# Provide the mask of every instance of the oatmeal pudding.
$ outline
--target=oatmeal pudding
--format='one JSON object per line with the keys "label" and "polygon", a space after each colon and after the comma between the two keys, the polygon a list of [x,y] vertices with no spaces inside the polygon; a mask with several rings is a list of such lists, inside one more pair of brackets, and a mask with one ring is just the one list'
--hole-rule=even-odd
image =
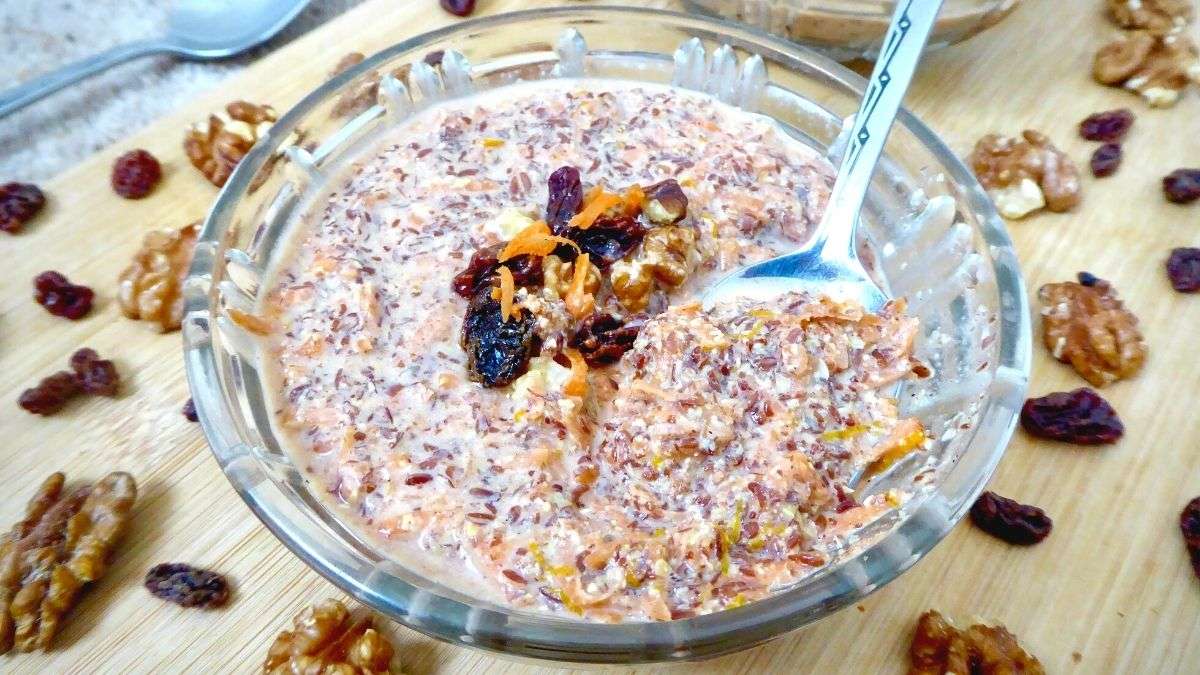
{"label": "oatmeal pudding", "polygon": [[298,465],[343,514],[399,562],[469,595],[526,609],[606,622],[669,620],[735,607],[759,599],[821,568],[858,528],[905,498],[896,492],[859,499],[851,487],[858,477],[929,445],[919,421],[902,417],[891,394],[898,380],[928,373],[911,354],[918,324],[897,300],[876,314],[827,298],[794,293],[767,304],[745,301],[703,310],[696,299],[704,287],[735,268],[796,248],[818,222],[834,177],[829,163],[767,120],[691,91],[606,80],[559,80],[518,85],[432,106],[361,150],[295,223],[292,245],[273,270],[261,312],[272,328],[264,340],[278,427]]}

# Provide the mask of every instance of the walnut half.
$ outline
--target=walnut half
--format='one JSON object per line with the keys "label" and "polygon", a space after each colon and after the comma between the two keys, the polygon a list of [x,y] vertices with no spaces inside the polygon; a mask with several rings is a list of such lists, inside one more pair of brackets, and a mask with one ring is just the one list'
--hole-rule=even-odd
{"label": "walnut half", "polygon": [[1019,219],[1043,207],[1056,212],[1069,211],[1080,202],[1080,182],[1078,168],[1072,160],[1054,146],[1045,135],[1033,130],[1024,130],[1020,139],[992,134],[986,135],[978,141],[968,160],[979,180],[988,191],[1001,214],[1008,218]]}
{"label": "walnut half", "polygon": [[327,599],[302,611],[293,621],[293,629],[281,632],[269,649],[262,672],[269,675],[289,675],[300,673],[350,675],[370,675],[401,672],[393,662],[394,649],[388,640],[374,629],[372,615],[355,617],[340,600]]}
{"label": "walnut half", "polygon": [[1043,307],[1042,311],[1044,344],[1054,357],[1063,362],[1071,364],[1078,373],[1094,386],[1102,386],[1136,374],[1145,362],[1147,347],[1138,326],[1137,318],[1125,308],[1112,287],[1107,281],[1092,278],[1088,285],[1072,282],[1046,284],[1039,289],[1038,295]]}
{"label": "walnut half", "polygon": [[1126,33],[1101,48],[1093,59],[1093,76],[1097,82],[1110,86],[1118,86],[1137,93],[1152,107],[1169,107],[1175,104],[1184,90],[1193,82],[1200,83],[1200,50],[1191,38],[1179,31],[1167,32],[1140,30]]}
{"label": "walnut half", "polygon": [[696,234],[691,228],[677,226],[664,226],[651,229],[645,236],[640,246],[624,258],[614,263],[610,268],[610,279],[614,294],[624,309],[633,313],[644,311],[655,288],[676,288],[683,284],[697,265],[700,256],[696,246]]}
{"label": "walnut half", "polygon": [[183,309],[182,286],[193,256],[199,225],[198,220],[177,231],[166,229],[149,232],[143,239],[142,247],[119,277],[118,302],[123,314],[127,317],[156,323],[161,332],[169,332],[180,328]]}
{"label": "walnut half", "polygon": [[224,112],[210,115],[206,122],[192,126],[186,133],[183,146],[186,155],[191,163],[212,183],[222,188],[238,164],[277,119],[277,114],[270,106],[253,104],[243,101],[235,101],[228,104]]}
{"label": "walnut half", "polygon": [[94,484],[64,491],[65,477],[61,472],[47,477],[28,504],[25,515],[0,542],[0,652],[48,649],[64,618],[85,585],[100,578],[106,570],[109,556],[126,526],[136,495],[135,481],[128,473],[114,472]]}
{"label": "walnut half", "polygon": [[1125,29],[1139,29],[1170,30],[1190,23],[1194,17],[1193,0],[1106,0],[1108,17],[1118,26]]}
{"label": "walnut half", "polygon": [[930,610],[920,616],[909,651],[910,663],[909,675],[1045,675],[1045,670],[1038,659],[1024,650],[1013,635],[1003,626],[972,625],[964,630],[957,629],[937,611]]}

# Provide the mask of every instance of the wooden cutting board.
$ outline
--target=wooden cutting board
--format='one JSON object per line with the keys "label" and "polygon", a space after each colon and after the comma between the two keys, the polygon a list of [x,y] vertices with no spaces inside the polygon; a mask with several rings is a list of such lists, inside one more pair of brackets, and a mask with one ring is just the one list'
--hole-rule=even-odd
{"label": "wooden cutting board", "polygon": [[[763,647],[685,668],[710,672],[900,673],[914,618],[931,606],[962,619],[978,616],[1003,622],[1055,673],[1200,672],[1200,581],[1192,575],[1177,527],[1178,511],[1200,491],[1200,416],[1195,413],[1200,295],[1175,294],[1162,271],[1170,247],[1200,245],[1200,206],[1167,205],[1158,187],[1160,177],[1176,167],[1200,165],[1200,96],[1194,91],[1172,110],[1150,110],[1129,94],[1095,85],[1089,78],[1090,54],[1113,29],[1102,19],[1099,1],[1028,0],[1009,19],[981,36],[930,56],[908,99],[911,108],[963,154],[985,132],[1043,129],[1081,164],[1093,146],[1077,138],[1075,124],[1090,112],[1126,105],[1138,112],[1121,171],[1110,179],[1085,178],[1083,205],[1070,215],[1043,214],[1011,225],[1030,290],[1085,269],[1112,280],[1142,321],[1152,355],[1140,376],[1104,390],[1127,424],[1127,438],[1113,447],[1090,449],[1034,441],[1018,431],[991,485],[1001,493],[1044,507],[1055,519],[1054,534],[1036,548],[1013,548],[963,524],[912,570],[856,607]],[[132,527],[109,573],[84,596],[48,654],[0,656],[0,669],[12,672],[253,672],[271,641],[302,606],[340,592],[290,554],[250,513],[212,460],[200,429],[179,414],[187,395],[179,334],[162,335],[120,316],[114,300],[116,278],[148,229],[180,225],[204,215],[217,192],[186,162],[180,147],[184,126],[237,97],[285,109],[322,80],[346,50],[371,51],[453,20],[431,1],[373,0],[264,59],[248,71],[44,185],[50,205],[23,233],[0,241],[0,485],[5,486],[0,521],[7,528],[44,475],[61,468],[74,478],[94,479],[115,468],[134,473],[141,489]],[[118,400],[88,399],[51,418],[33,417],[15,406],[19,392],[64,365],[70,352],[86,344],[115,359],[127,385]],[[220,611],[184,610],[152,598],[140,585],[146,569],[163,561],[184,561],[226,572],[237,587],[229,607]],[[393,624],[408,672],[535,673],[549,669],[443,644]],[[50,315],[32,301],[30,279],[49,268],[97,290],[98,306],[86,320],[73,323]],[[116,155],[140,146],[164,160],[165,180],[149,199],[121,200],[109,188],[109,168]],[[1031,394],[1070,389],[1084,384],[1070,369],[1053,361],[1037,344]],[[481,0],[481,14],[530,6],[517,0]]]}

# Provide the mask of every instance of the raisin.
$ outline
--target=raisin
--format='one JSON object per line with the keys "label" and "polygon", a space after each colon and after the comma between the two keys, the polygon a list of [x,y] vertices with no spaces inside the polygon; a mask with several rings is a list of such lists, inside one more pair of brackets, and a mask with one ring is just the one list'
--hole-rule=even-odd
{"label": "raisin", "polygon": [[469,304],[462,328],[461,343],[467,354],[467,369],[472,380],[480,382],[487,387],[495,387],[507,385],[527,370],[529,360],[534,356],[539,346],[539,341],[534,329],[536,322],[533,312],[523,312],[517,317],[510,317],[507,322],[502,319],[499,301],[492,298],[491,287],[483,287],[476,292]]}
{"label": "raisin", "polygon": [[678,222],[687,216],[688,200],[681,187],[675,179],[668,179],[645,188],[645,207],[643,211],[649,220],[658,225],[670,225]]}
{"label": "raisin", "polygon": [[446,11],[457,16],[462,17],[468,16],[474,12],[476,4],[476,0],[439,0],[440,6]]}
{"label": "raisin", "polygon": [[1040,542],[1050,534],[1052,527],[1052,521],[1041,508],[1022,504],[989,491],[984,491],[972,507],[970,513],[973,523],[984,531],[1011,544],[1030,545]]}
{"label": "raisin", "polygon": [[32,184],[11,182],[0,186],[0,231],[11,233],[16,233],[45,206],[45,196],[38,187]]}
{"label": "raisin", "polygon": [[1200,497],[1196,497],[1187,504],[1180,515],[1180,526],[1182,535],[1190,557],[1194,572],[1200,579]]}
{"label": "raisin", "polygon": [[193,398],[189,398],[182,407],[181,412],[184,417],[190,422],[198,422],[198,417]]}
{"label": "raisin", "polygon": [[111,176],[111,184],[114,190],[118,195],[128,199],[138,199],[148,195],[162,177],[161,167],[157,159],[147,151],[137,148],[122,155],[114,163]]}
{"label": "raisin", "polygon": [[1182,247],[1173,249],[1166,264],[1167,274],[1173,288],[1177,291],[1190,293],[1200,291],[1200,248],[1188,248]]}
{"label": "raisin", "polygon": [[609,314],[597,313],[586,318],[569,341],[569,345],[579,350],[590,367],[601,366],[615,363],[628,351],[632,348],[639,332],[646,320],[645,315],[635,315],[624,320],[618,319]]}
{"label": "raisin", "polygon": [[1079,284],[1086,287],[1093,287],[1102,281],[1100,278],[1089,272],[1083,271],[1077,273],[1077,279]]}
{"label": "raisin", "polygon": [[457,294],[465,298],[471,298],[479,287],[490,282],[499,267],[507,267],[513,274],[514,283],[518,286],[538,286],[543,282],[542,258],[529,255],[517,256],[501,264],[497,258],[503,247],[502,243],[477,250],[473,255],[467,268],[454,277],[452,287]]}
{"label": "raisin", "polygon": [[51,314],[73,320],[77,320],[88,314],[92,307],[94,292],[86,286],[71,284],[64,275],[53,271],[46,271],[34,278],[35,300]]}
{"label": "raisin", "polygon": [[1180,204],[1190,203],[1200,198],[1200,169],[1178,169],[1165,176],[1162,182],[1165,195],[1168,201]]}
{"label": "raisin", "polygon": [[1090,160],[1090,167],[1092,172],[1095,177],[1106,177],[1115,173],[1121,164],[1122,158],[1122,149],[1120,145],[1116,143],[1106,143],[1097,148],[1094,152]]}
{"label": "raisin", "polygon": [[423,58],[423,62],[432,67],[436,67],[440,66],[445,57],[445,50],[435,50],[426,54]]}
{"label": "raisin", "polygon": [[158,598],[186,607],[198,607],[207,608],[223,606],[229,598],[229,586],[223,575],[207,570],[193,567],[183,563],[163,563],[153,567],[147,572],[144,582],[145,587]]}
{"label": "raisin", "polygon": [[101,359],[95,351],[89,348],[80,348],[71,357],[69,363],[83,392],[94,395],[115,396],[119,387],[119,376],[112,361]]}
{"label": "raisin", "polygon": [[555,235],[562,236],[567,229],[569,220],[579,213],[582,204],[583,192],[579,171],[575,168],[570,166],[563,166],[552,173],[548,179],[548,201],[546,211],[545,221]]}
{"label": "raisin", "polygon": [[37,386],[27,389],[20,394],[18,402],[21,407],[31,413],[44,416],[53,414],[61,410],[66,404],[70,400],[81,392],[81,387],[74,373],[61,371],[43,379]]}
{"label": "raisin", "polygon": [[633,217],[625,215],[599,217],[588,229],[571,228],[567,230],[566,236],[577,244],[582,252],[589,254],[591,262],[602,270],[623,257],[637,246],[645,236],[647,229]]}
{"label": "raisin", "polygon": [[1029,398],[1022,408],[1020,418],[1023,427],[1032,435],[1049,439],[1084,445],[1092,445],[1113,443],[1123,436],[1124,427],[1116,412],[1107,401],[1092,389],[1084,387],[1070,392],[1055,392],[1039,398]]}
{"label": "raisin", "polygon": [[1093,114],[1084,119],[1080,124],[1079,130],[1081,135],[1084,139],[1109,143],[1121,141],[1134,123],[1135,117],[1131,110],[1123,108]]}

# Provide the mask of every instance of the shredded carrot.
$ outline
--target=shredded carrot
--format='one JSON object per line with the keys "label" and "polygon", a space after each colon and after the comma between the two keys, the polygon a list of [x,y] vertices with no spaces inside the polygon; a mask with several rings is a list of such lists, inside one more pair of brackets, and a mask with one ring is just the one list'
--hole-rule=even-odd
{"label": "shredded carrot", "polygon": [[641,186],[636,183],[627,188],[622,198],[624,202],[626,214],[630,216],[634,216],[642,210],[645,202],[645,194]]}
{"label": "shredded carrot", "polygon": [[573,317],[580,320],[590,315],[594,309],[594,298],[591,293],[586,292],[585,287],[591,265],[589,254],[584,253],[577,258],[574,263],[574,274],[564,300],[565,305]]}
{"label": "shredded carrot", "polygon": [[515,290],[514,278],[510,269],[502,266],[499,268],[500,286],[500,302],[502,321],[506,323],[511,316],[519,316],[519,311],[513,306]]}
{"label": "shredded carrot", "polygon": [[581,353],[577,349],[569,348],[563,351],[571,363],[571,375],[564,387],[564,393],[571,396],[582,396],[586,394],[588,389],[588,383],[587,379],[588,367]]}
{"label": "shredded carrot", "polygon": [[242,328],[252,333],[259,335],[268,335],[271,331],[272,325],[267,319],[241,311],[235,308],[227,308],[227,316],[236,324]]}
{"label": "shredded carrot", "polygon": [[567,244],[579,251],[578,247],[573,241],[552,234],[547,224],[540,220],[534,222],[516,234],[511,241],[507,244],[498,257],[498,262],[503,262],[520,255],[528,255],[544,256],[548,255],[560,244]]}
{"label": "shredded carrot", "polygon": [[602,215],[609,209],[622,203],[622,198],[618,195],[606,192],[601,186],[597,186],[589,192],[583,208],[580,212],[571,218],[568,225],[581,229],[587,229],[592,226],[598,217]]}

